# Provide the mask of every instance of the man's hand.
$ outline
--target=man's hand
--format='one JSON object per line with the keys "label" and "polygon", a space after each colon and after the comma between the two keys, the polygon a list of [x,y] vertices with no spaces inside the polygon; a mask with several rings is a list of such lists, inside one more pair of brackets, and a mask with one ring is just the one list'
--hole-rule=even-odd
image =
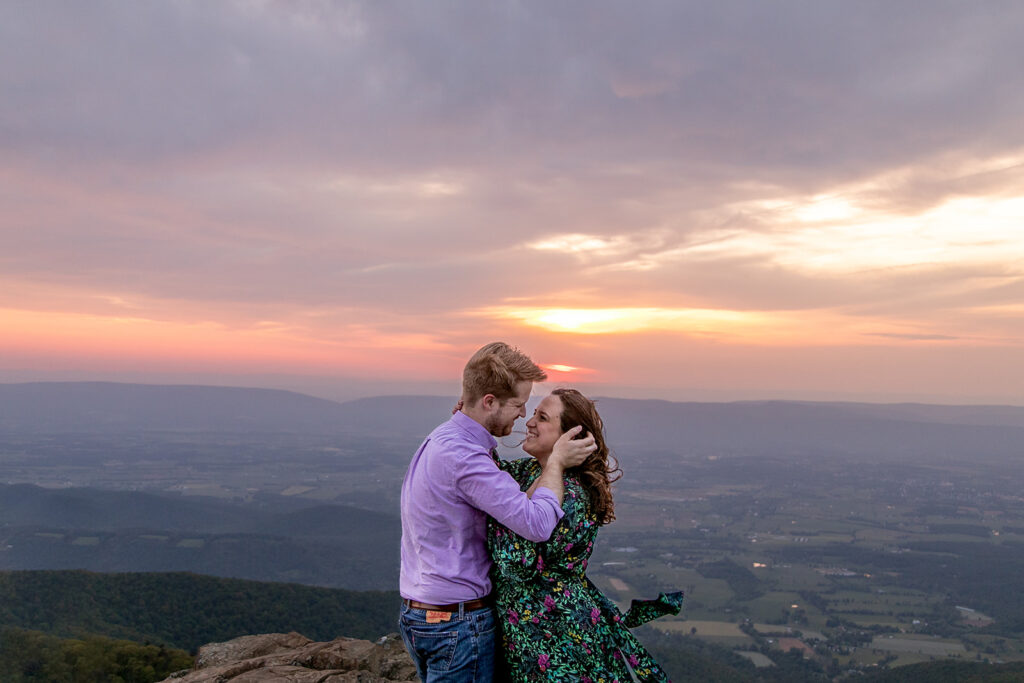
{"label": "man's hand", "polygon": [[576,426],[567,431],[555,442],[548,462],[564,470],[577,466],[584,462],[589,455],[595,451],[597,447],[593,435],[588,433],[583,438],[575,439],[574,437],[581,432],[583,426]]}

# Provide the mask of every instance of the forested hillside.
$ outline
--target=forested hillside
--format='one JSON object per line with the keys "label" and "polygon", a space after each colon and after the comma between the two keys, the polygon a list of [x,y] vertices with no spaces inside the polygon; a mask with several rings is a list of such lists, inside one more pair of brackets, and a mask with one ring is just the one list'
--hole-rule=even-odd
{"label": "forested hillside", "polygon": [[867,673],[862,679],[866,683],[1018,683],[1024,679],[1024,663],[1020,662],[997,664],[991,664],[980,662],[959,662],[946,660],[909,665]]}
{"label": "forested hillside", "polygon": [[362,592],[210,577],[185,573],[99,574],[81,571],[0,571],[0,626],[36,630],[60,637],[78,637],[91,634],[193,650],[206,643],[227,640],[246,634],[296,631],[316,640],[328,640],[342,635],[370,640],[394,631],[399,599],[396,592]]}
{"label": "forested hillside", "polygon": [[172,673],[192,667],[193,657],[180,649],[95,636],[65,639],[35,631],[11,628],[0,628],[0,679],[6,683],[76,683],[88,681],[102,681],[106,683],[141,683],[162,680]]}

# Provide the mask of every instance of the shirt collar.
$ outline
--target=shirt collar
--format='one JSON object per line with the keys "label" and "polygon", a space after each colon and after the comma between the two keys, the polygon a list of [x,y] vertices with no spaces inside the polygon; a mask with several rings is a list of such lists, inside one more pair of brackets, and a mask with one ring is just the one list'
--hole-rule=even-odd
{"label": "shirt collar", "polygon": [[497,440],[479,423],[470,417],[459,411],[452,415],[451,421],[457,426],[466,432],[472,440],[489,450],[497,446]]}

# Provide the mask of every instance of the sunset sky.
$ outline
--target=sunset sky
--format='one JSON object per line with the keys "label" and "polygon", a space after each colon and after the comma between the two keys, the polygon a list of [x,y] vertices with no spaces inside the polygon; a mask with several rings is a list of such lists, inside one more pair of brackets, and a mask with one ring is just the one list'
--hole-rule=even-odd
{"label": "sunset sky", "polygon": [[101,380],[278,387],[339,399],[390,393],[457,394],[462,363],[483,342],[508,340],[550,368],[551,381],[602,395],[714,401],[770,398],[1024,404],[1024,2],[814,2],[432,2],[16,0],[0,6],[0,381]]}

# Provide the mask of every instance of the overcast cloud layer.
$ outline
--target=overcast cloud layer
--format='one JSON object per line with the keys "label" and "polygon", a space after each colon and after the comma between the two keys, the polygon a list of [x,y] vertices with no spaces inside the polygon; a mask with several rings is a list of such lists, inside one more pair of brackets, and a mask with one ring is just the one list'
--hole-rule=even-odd
{"label": "overcast cloud layer", "polygon": [[544,361],[584,368],[556,378],[673,397],[672,387],[730,389],[737,395],[914,396],[1024,402],[1024,46],[1024,4],[1012,2],[429,2],[97,2],[6,2],[0,6],[0,320],[0,371],[123,370],[200,372],[209,370],[427,379],[450,375],[476,346],[495,337],[510,338]]}

